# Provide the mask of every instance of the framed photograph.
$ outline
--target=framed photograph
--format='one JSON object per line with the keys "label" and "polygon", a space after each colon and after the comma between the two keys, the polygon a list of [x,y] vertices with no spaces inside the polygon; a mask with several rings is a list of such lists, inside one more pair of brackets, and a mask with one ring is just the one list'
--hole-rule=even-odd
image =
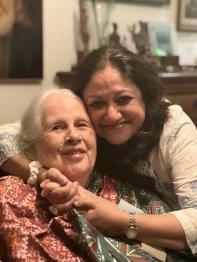
{"label": "framed photograph", "polygon": [[178,6],[177,23],[177,30],[184,31],[197,31],[197,0],[179,0],[178,2]]}
{"label": "framed photograph", "polygon": [[20,80],[20,81],[30,79],[32,80],[37,79],[41,79],[43,76],[43,65],[42,34],[42,0],[22,0],[15,1],[11,5],[12,1],[1,1],[0,8],[0,81],[6,81],[11,79]]}
{"label": "framed photograph", "polygon": [[150,48],[153,55],[157,55],[158,52],[159,54],[160,55],[173,55],[174,51],[173,36],[173,32],[172,27],[170,24],[166,23],[149,22],[148,25],[148,35],[150,44]]}
{"label": "framed photograph", "polygon": [[114,0],[117,2],[125,2],[138,4],[151,5],[160,5],[169,4],[170,0]]}

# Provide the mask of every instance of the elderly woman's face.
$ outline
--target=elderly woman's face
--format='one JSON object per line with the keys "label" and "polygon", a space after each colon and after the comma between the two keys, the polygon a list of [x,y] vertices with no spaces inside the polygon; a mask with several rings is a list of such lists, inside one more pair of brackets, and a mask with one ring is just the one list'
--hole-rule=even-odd
{"label": "elderly woman's face", "polygon": [[36,144],[37,159],[45,166],[49,168],[52,167],[59,169],[64,174],[72,181],[78,181],[83,186],[86,184],[95,162],[96,154],[96,142],[95,133],[91,125],[91,123],[82,103],[78,99],[68,96],[60,94],[53,95],[49,96],[43,104],[42,109],[42,126],[43,128]]}
{"label": "elderly woman's face", "polygon": [[94,125],[96,132],[102,137],[106,139],[109,143],[114,144],[120,144],[124,143],[130,139],[141,127],[144,121],[145,117],[145,104],[142,97],[141,92],[134,83],[129,82],[131,81],[126,81],[116,69],[108,65],[106,68],[97,72],[93,75],[84,91],[83,98],[88,110],[91,119]]}
{"label": "elderly woman's face", "polygon": [[0,37],[10,33],[14,24],[15,20],[15,4],[16,0],[0,0]]}

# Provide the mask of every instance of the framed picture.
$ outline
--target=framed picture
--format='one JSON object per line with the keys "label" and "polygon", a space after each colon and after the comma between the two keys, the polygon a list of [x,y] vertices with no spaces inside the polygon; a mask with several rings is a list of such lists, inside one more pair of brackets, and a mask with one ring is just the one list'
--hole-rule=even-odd
{"label": "framed picture", "polygon": [[42,0],[23,0],[17,1],[17,4],[10,4],[10,1],[1,1],[0,8],[0,77],[1,81],[13,79],[20,80],[33,79],[41,79],[43,76],[43,60],[42,53],[43,55],[42,44]]}
{"label": "framed picture", "polygon": [[163,55],[173,55],[174,51],[173,36],[173,32],[172,27],[171,25],[167,23],[149,22],[148,25],[148,35],[150,44],[150,48],[153,55],[158,55],[156,54]]}
{"label": "framed picture", "polygon": [[178,6],[177,23],[177,30],[184,31],[197,31],[197,0],[179,0],[178,2]]}
{"label": "framed picture", "polygon": [[169,4],[170,0],[114,0],[117,2],[126,2],[138,4],[154,5],[158,5]]}

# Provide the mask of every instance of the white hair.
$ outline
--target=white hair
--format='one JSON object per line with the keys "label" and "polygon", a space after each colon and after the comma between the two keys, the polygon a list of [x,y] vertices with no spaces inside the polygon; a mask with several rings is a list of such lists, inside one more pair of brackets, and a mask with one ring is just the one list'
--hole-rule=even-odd
{"label": "white hair", "polygon": [[81,99],[70,90],[68,89],[64,89],[53,88],[45,90],[42,91],[36,96],[34,98],[30,103],[26,110],[24,112],[21,119],[21,128],[18,137],[18,142],[21,149],[28,157],[28,158],[33,159],[35,158],[35,143],[39,135],[42,130],[42,113],[41,108],[43,104],[49,96],[61,94],[65,96],[74,98],[82,102]]}

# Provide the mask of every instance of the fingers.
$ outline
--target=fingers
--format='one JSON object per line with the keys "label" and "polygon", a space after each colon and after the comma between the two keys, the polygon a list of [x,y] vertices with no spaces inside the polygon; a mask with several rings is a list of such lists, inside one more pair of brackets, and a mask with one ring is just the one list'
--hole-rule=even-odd
{"label": "fingers", "polygon": [[81,210],[87,210],[92,208],[92,204],[90,200],[84,199],[76,199],[75,201],[74,199],[73,205],[76,209]]}
{"label": "fingers", "polygon": [[64,175],[58,170],[54,168],[50,168],[50,169],[43,173],[43,175],[42,175],[44,179],[42,180],[46,179],[50,179],[52,181],[57,183],[62,186],[66,185],[69,180],[67,179],[65,175]]}
{"label": "fingers", "polygon": [[75,199],[75,197],[73,198],[69,201],[66,202],[66,203],[55,205],[56,208],[58,212],[58,214],[64,213],[68,211],[69,209],[74,207],[74,204],[73,206]]}
{"label": "fingers", "polygon": [[58,204],[64,204],[68,203],[77,195],[78,191],[78,182],[69,182],[66,186],[58,188],[55,189],[51,192],[50,197],[52,203],[57,205]]}
{"label": "fingers", "polygon": [[78,182],[68,182],[67,185],[63,186],[59,188],[55,188],[52,193],[54,197],[68,199],[68,196],[70,196],[70,198],[71,198],[77,194],[78,190]]}
{"label": "fingers", "polygon": [[78,195],[77,195],[73,204],[75,208],[77,208],[79,210],[84,210],[93,209],[96,203],[97,197],[95,194],[87,190],[80,186],[78,188]]}
{"label": "fingers", "polygon": [[49,210],[53,215],[57,216],[58,214],[58,210],[56,206],[55,205],[51,205],[50,207],[49,205]]}
{"label": "fingers", "polygon": [[60,204],[69,202],[72,198],[76,196],[78,192],[78,182],[68,182],[65,186],[61,186],[55,182],[51,181],[48,179],[47,179],[41,183],[42,192],[41,193],[42,197],[44,197],[52,204]]}
{"label": "fingers", "polygon": [[[73,193],[71,198],[65,202],[65,199],[63,203],[59,204],[54,204],[56,205],[52,207],[52,211],[53,213],[55,212],[59,214],[62,213],[67,212],[70,208],[74,207],[82,214],[83,214],[88,210],[94,209],[93,208],[93,199],[88,197],[92,195],[91,191],[89,196],[89,192],[81,187],[80,192],[79,191],[80,186],[77,185],[77,190],[73,186]],[[86,191],[87,191],[87,194],[84,194]],[[80,193],[82,193],[83,192],[83,196]],[[58,189],[57,192],[59,191]],[[70,195],[71,197],[71,192]]]}
{"label": "fingers", "polygon": [[47,179],[43,181],[40,185],[40,186],[42,189],[41,196],[47,198],[47,200],[49,196],[53,191],[53,190],[57,189],[56,190],[61,187],[59,184],[49,180],[50,179]]}
{"label": "fingers", "polygon": [[[51,168],[42,174],[42,181],[40,185],[42,189],[41,195],[46,198],[49,202],[57,208],[58,205],[60,205],[58,208],[61,212],[66,211],[73,206],[74,200],[78,193],[78,182],[72,182],[67,179],[60,171],[54,168]],[[52,213],[56,213],[54,207],[50,207],[52,208],[50,209]]]}
{"label": "fingers", "polygon": [[[61,214],[66,212],[71,208],[75,207],[81,214],[86,214],[87,211],[93,209],[94,203],[94,198],[91,197],[96,195],[79,186],[77,182],[75,182],[72,188],[72,191],[69,191],[69,197],[65,194],[67,190],[67,188],[66,188],[69,184],[63,188],[57,189],[55,189],[51,195],[53,199],[53,204],[50,208],[50,210],[54,215]],[[57,196],[61,196],[62,197],[61,201],[59,200],[58,199],[58,204],[55,200]],[[65,199],[65,195],[66,197],[66,202]]]}
{"label": "fingers", "polygon": [[48,170],[42,167],[39,168],[38,178],[37,176],[38,182],[39,184],[45,180],[46,176],[45,175]]}

